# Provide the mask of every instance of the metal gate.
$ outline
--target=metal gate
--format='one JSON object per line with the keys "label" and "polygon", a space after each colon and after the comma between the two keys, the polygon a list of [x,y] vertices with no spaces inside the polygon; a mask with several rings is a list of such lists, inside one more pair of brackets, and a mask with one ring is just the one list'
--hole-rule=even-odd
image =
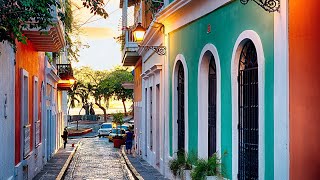
{"label": "metal gate", "polygon": [[178,93],[178,118],[177,122],[178,126],[178,150],[184,150],[185,142],[184,143],[185,139],[185,116],[184,109],[185,111],[184,96],[184,71],[182,63],[180,62],[179,68],[178,71],[178,85],[177,89]]}
{"label": "metal gate", "polygon": [[208,157],[211,157],[216,151],[216,94],[217,90],[216,73],[216,67],[214,57],[212,54],[209,65],[208,82]]}
{"label": "metal gate", "polygon": [[259,138],[258,109],[258,66],[256,49],[252,41],[248,40],[244,45],[241,53],[239,63],[238,86],[238,91],[239,97],[238,101],[239,115],[239,122],[238,127],[239,139],[238,150],[239,148],[238,173],[238,180],[253,180],[258,179],[258,142]]}

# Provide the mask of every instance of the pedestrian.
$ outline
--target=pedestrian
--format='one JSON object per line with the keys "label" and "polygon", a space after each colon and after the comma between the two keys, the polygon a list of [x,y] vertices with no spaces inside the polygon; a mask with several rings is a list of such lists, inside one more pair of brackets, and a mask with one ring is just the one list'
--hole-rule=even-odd
{"label": "pedestrian", "polygon": [[65,127],[63,133],[64,134],[60,136],[63,138],[64,144],[64,150],[66,147],[68,135],[67,127]]}
{"label": "pedestrian", "polygon": [[126,151],[128,155],[128,153],[132,154],[131,148],[132,150],[132,144],[134,136],[134,135],[131,128],[129,128],[128,132],[126,134],[126,143],[125,141],[126,145]]}

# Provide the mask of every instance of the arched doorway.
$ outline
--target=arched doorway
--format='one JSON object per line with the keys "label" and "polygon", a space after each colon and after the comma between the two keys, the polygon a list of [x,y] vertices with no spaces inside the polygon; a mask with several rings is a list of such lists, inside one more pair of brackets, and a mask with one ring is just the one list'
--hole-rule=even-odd
{"label": "arched doorway", "polygon": [[208,157],[210,157],[216,152],[217,136],[216,129],[217,125],[216,121],[217,117],[217,83],[216,66],[214,57],[211,53],[210,62],[209,60],[208,80]]}
{"label": "arched doorway", "polygon": [[221,157],[221,75],[219,55],[216,47],[212,44],[206,44],[203,48],[201,52],[199,60],[198,73],[198,156],[201,158],[206,159],[216,153]]}
{"label": "arched doorway", "polygon": [[184,99],[185,93],[184,89],[185,79],[184,74],[184,70],[183,66],[181,62],[179,62],[178,68],[177,81],[178,79],[177,89],[178,101],[177,106],[178,104],[177,111],[178,115],[177,119],[178,133],[178,150],[185,150],[185,103]]}
{"label": "arched doorway", "polygon": [[243,44],[239,60],[238,79],[238,157],[238,180],[254,179],[258,179],[259,169],[259,161],[258,159],[259,155],[258,150],[259,152],[259,99],[258,76],[258,64],[257,53],[256,48],[254,44],[251,40],[245,40],[247,41]]}

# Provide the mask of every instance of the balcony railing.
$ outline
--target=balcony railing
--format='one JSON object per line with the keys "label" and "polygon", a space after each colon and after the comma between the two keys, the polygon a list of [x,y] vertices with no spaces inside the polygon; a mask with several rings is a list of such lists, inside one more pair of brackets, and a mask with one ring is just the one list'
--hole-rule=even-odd
{"label": "balcony railing", "polygon": [[71,64],[55,64],[57,65],[57,69],[58,75],[62,80],[67,80],[75,78],[73,76],[73,72]]}
{"label": "balcony railing", "polygon": [[58,85],[57,86],[59,90],[71,90],[71,86],[74,84],[75,80],[73,75],[73,71],[71,65],[72,64],[57,64],[57,70],[58,76],[62,79],[58,81]]}
{"label": "balcony railing", "polygon": [[124,42],[124,47],[122,53],[122,62],[124,66],[134,66],[138,60],[139,60],[140,56],[137,52],[139,48],[138,43],[137,43],[133,41],[132,31],[133,30],[129,29],[125,31]]}

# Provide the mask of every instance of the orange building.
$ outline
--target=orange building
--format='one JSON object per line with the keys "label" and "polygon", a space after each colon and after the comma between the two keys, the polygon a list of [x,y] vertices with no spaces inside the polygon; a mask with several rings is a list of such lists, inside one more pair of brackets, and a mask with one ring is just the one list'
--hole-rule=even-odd
{"label": "orange building", "polygon": [[307,179],[317,179],[320,165],[320,155],[318,155],[320,148],[320,133],[319,129],[320,123],[320,114],[319,110],[320,104],[320,84],[319,75],[320,71],[318,66],[319,58],[318,52],[319,48],[317,43],[320,41],[319,26],[319,18],[318,1],[313,1],[296,0],[292,1],[289,1],[289,65],[290,105],[290,141],[290,179],[294,180]]}
{"label": "orange building", "polygon": [[[20,167],[19,163],[26,164],[34,164],[28,161],[36,161],[35,166],[36,167],[29,167],[25,165],[22,165],[22,172],[25,172],[29,169],[41,169],[36,164],[41,164],[42,160],[41,156],[37,156],[36,153],[41,143],[41,138],[40,127],[41,117],[39,113],[41,110],[39,105],[40,103],[40,95],[41,83],[44,79],[44,53],[37,52],[32,42],[28,41],[28,45],[17,43],[15,74],[15,122],[15,166]],[[30,171],[30,175],[35,173]]]}
{"label": "orange building", "polygon": [[67,95],[65,91],[70,88],[70,81],[73,77],[72,69],[70,64],[61,64],[67,61],[65,54],[60,51],[65,45],[62,22],[58,18],[52,27],[48,27],[48,33],[41,33],[36,30],[25,30],[24,33],[28,39],[27,44],[17,43],[17,48],[15,56],[15,107],[15,147],[14,149],[15,179],[32,179],[41,170],[43,166],[62,145],[61,135],[66,124],[67,100]]}

